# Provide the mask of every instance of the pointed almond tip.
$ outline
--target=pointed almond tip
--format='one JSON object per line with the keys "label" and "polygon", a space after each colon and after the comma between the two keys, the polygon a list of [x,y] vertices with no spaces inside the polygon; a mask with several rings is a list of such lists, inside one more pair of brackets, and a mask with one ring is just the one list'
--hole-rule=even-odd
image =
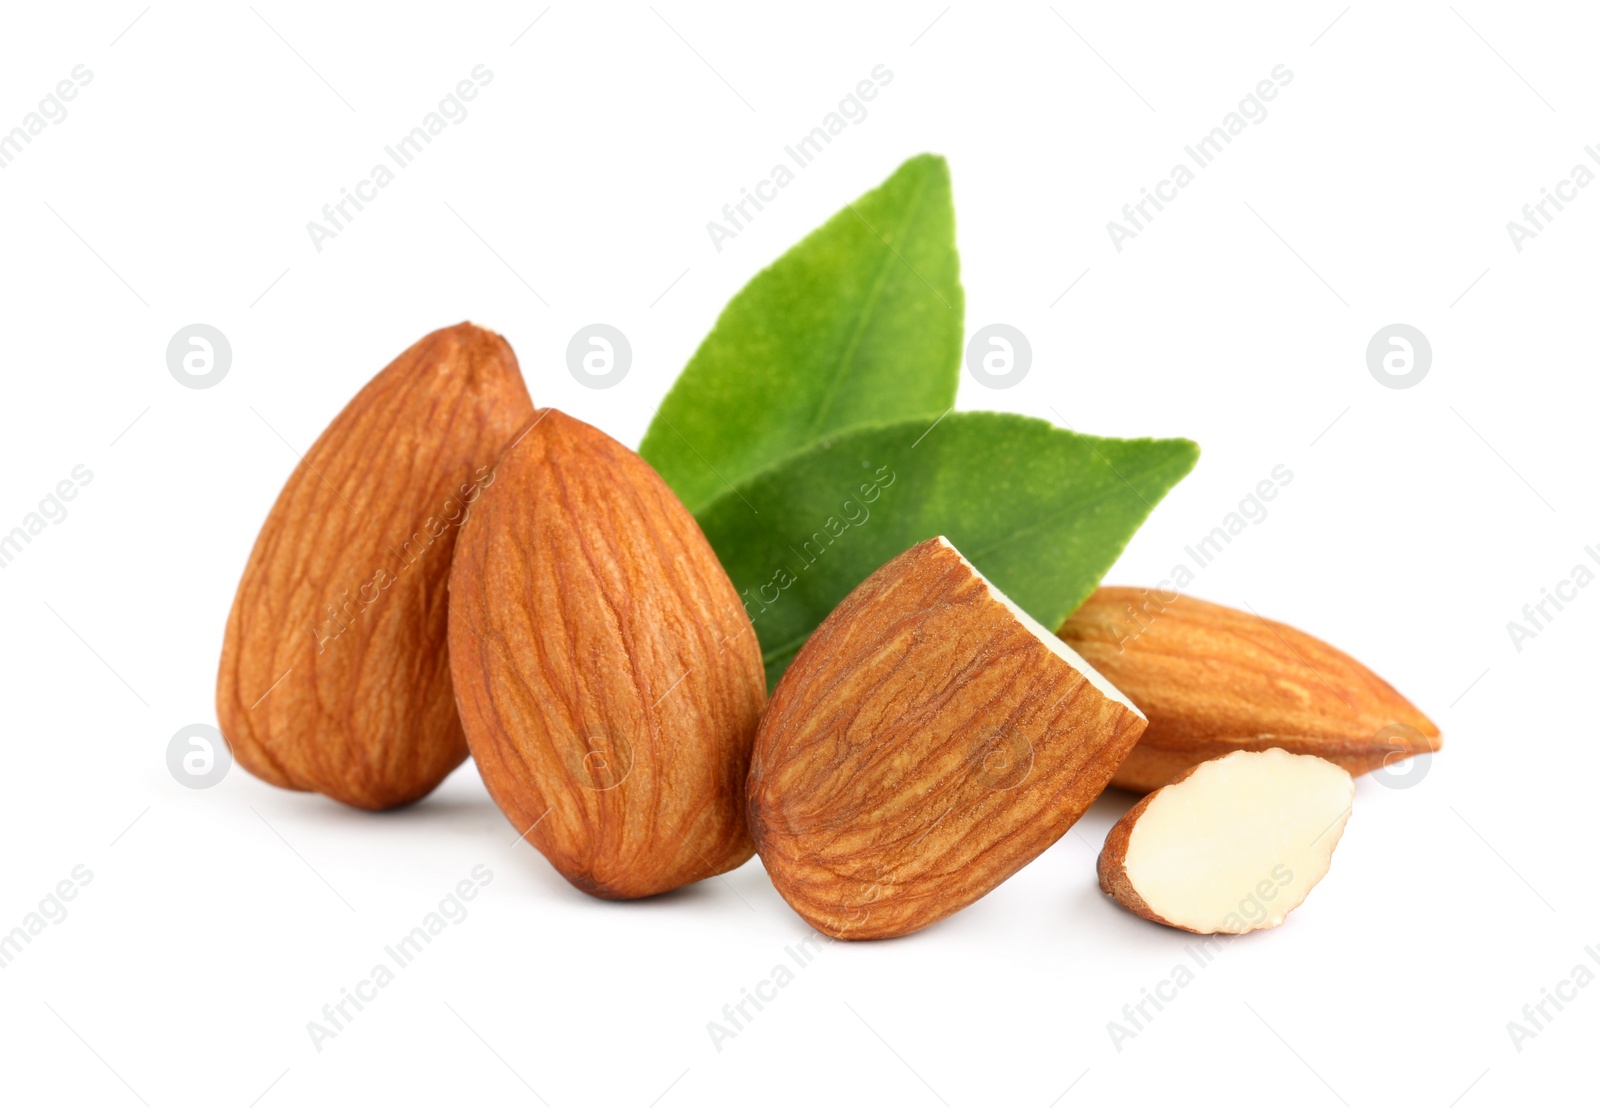
{"label": "pointed almond tip", "polygon": [[467,320],[435,330],[425,338],[443,341],[463,350],[502,351],[509,353],[510,347],[504,336],[486,326]]}
{"label": "pointed almond tip", "polygon": [[1150,727],[1113,781],[1118,787],[1143,792],[1168,783],[1191,764],[1238,749],[1263,750],[1274,745],[1327,759],[1358,775],[1443,747],[1439,728],[1385,680],[1347,654],[1291,626],[1164,589],[1102,586],[1061,626],[1059,634],[1150,714]]}

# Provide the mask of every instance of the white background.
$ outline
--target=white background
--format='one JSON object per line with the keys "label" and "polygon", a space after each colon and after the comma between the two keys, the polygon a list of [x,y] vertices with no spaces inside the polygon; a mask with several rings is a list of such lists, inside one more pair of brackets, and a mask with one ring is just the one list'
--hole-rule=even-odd
{"label": "white background", "polygon": [[[701,5],[395,6],[384,11],[288,3],[9,5],[0,28],[0,129],[10,129],[80,62],[94,79],[0,176],[4,361],[0,534],[82,463],[94,479],[0,576],[6,731],[0,812],[0,932],[11,928],[80,863],[94,879],[0,976],[0,1101],[9,1109],[325,1111],[359,1109],[943,1110],[1144,1109],[1205,1097],[1214,1108],[1505,1110],[1590,1093],[1600,989],[1587,988],[1518,1052],[1506,1025],[1580,963],[1598,975],[1593,681],[1600,588],[1590,587],[1519,651],[1505,626],[1600,544],[1593,494],[1595,244],[1600,188],[1588,188],[1518,253],[1505,227],[1600,142],[1592,13],[1571,7],[1264,5],[1203,12],[1176,5]],[[496,812],[470,763],[420,806],[375,817],[266,786],[236,767],[214,790],[186,790],[167,773],[167,740],[185,724],[214,721],[214,670],[233,589],[259,524],[301,452],[366,379],[425,331],[469,317],[509,337],[538,403],[568,409],[631,444],[726,299],[787,246],[924,149],[951,160],[969,328],[1005,321],[1031,338],[1036,366],[1009,392],[963,377],[960,406],[1036,413],[1096,434],[1192,436],[1204,456],[1129,547],[1108,581],[1154,584],[1280,463],[1295,479],[1190,591],[1293,623],[1361,657],[1439,721],[1447,746],[1413,789],[1365,780],[1330,876],[1282,929],[1236,940],[1119,1052],[1106,1026],[1182,962],[1194,938],[1133,918],[1097,892],[1093,858],[1131,796],[1111,793],[1058,845],[977,906],[903,941],[831,946],[720,1052],[706,1028],[808,933],[767,882],[759,863],[651,902],[604,904],[567,886]],[[319,254],[304,228],[480,62],[495,76],[455,124]],[[494,878],[455,924],[319,1054],[305,1028],[480,862]],[[894,81],[744,232],[715,251],[706,224],[881,62]],[[1119,254],[1105,227],[1280,63],[1295,76],[1255,124]],[[617,388],[586,389],[564,367],[567,339],[594,320],[626,331],[636,366]],[[1418,387],[1392,391],[1368,374],[1367,340],[1395,321],[1426,332],[1435,363]],[[164,363],[168,338],[200,321],[232,340],[232,370],[208,391],[180,386]]]}

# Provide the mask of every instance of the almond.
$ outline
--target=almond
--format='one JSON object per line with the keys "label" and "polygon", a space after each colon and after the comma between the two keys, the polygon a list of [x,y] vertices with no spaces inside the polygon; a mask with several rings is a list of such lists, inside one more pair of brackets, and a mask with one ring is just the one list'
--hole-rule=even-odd
{"label": "almond", "polygon": [[1196,933],[1238,934],[1279,926],[1325,875],[1352,808],[1354,789],[1350,774],[1326,760],[1273,748],[1262,751],[1240,751],[1197,765],[1140,801],[1109,832],[1097,865],[1101,889],[1139,917]]}
{"label": "almond", "polygon": [[1234,751],[1276,748],[1325,758],[1355,776],[1442,746],[1438,728],[1389,684],[1348,655],[1292,627],[1245,612],[1162,590],[1100,587],[1061,627],[1060,635],[1149,716],[1149,727],[1112,781],[1114,787],[1144,792],[1169,783],[1196,763]]}
{"label": "almond", "polygon": [[330,424],[293,472],[265,521],[246,566],[228,619],[217,686],[219,725],[241,765],[274,786],[319,792],[352,806],[383,810],[425,796],[468,755],[451,688],[447,658],[447,577],[458,528],[493,477],[491,467],[503,447],[532,416],[532,405],[510,346],[495,333],[465,323],[426,335],[369,382]]}
{"label": "almond", "polygon": [[936,538],[916,545],[881,567],[845,598],[810,637],[777,686],[758,733],[748,784],[751,825],[759,852],[776,888],[803,919],[825,934],[842,939],[880,939],[911,933],[962,909],[993,889],[1061,837],[1102,790],[1145,726],[1143,716],[1084,661],[987,582],[946,539]]}
{"label": "almond", "polygon": [[660,893],[737,867],[753,854],[741,801],[752,741],[766,695],[761,655],[749,617],[695,520],[644,459],[596,429],[556,410],[545,410],[497,465],[497,487],[462,534],[451,579],[450,653],[459,705],[471,749],[489,791],[507,817],[573,885],[597,897],[630,898]]}

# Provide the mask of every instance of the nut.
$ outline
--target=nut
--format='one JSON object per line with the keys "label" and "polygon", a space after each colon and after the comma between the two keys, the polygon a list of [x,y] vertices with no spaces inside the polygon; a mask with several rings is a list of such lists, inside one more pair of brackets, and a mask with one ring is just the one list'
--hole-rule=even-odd
{"label": "nut", "polygon": [[1349,815],[1355,792],[1350,774],[1326,760],[1273,748],[1263,751],[1237,751],[1196,766],[1140,801],[1110,830],[1097,865],[1101,889],[1139,917],[1196,933],[1240,934],[1279,926],[1325,875]]}
{"label": "nut", "polygon": [[921,542],[884,565],[847,596],[810,637],[777,686],[758,733],[748,785],[752,834],[774,885],[801,917],[825,934],[842,939],[880,939],[911,933],[962,909],[996,887],[1062,836],[1103,789],[1144,728],[1144,717],[1076,654],[994,589],[946,539]]}
{"label": "nut", "polygon": [[556,410],[544,410],[497,465],[497,486],[462,534],[451,579],[450,658],[466,736],[485,783],[507,818],[577,887],[598,897],[629,898],[659,893],[738,867],[754,851],[743,815],[742,792],[754,733],[766,695],[761,655],[749,617],[697,523],[658,475],[640,457],[594,428]]}
{"label": "nut", "polygon": [[1441,746],[1439,729],[1389,684],[1348,655],[1288,625],[1190,597],[1148,589],[1100,588],[1063,624],[1059,635],[1144,710],[1150,725],[1112,781],[1112,786],[1142,793],[1169,783],[1195,764],[1234,751],[1276,748],[1327,759],[1355,776]]}
{"label": "nut", "polygon": [[531,417],[533,408],[510,346],[498,335],[468,323],[424,336],[369,382],[334,419],[290,476],[261,530],[240,582],[226,630],[217,686],[219,725],[242,766],[275,786],[319,792],[355,807],[383,810],[427,795],[467,755],[447,666],[445,588],[457,531],[492,478],[491,466],[505,444]]}

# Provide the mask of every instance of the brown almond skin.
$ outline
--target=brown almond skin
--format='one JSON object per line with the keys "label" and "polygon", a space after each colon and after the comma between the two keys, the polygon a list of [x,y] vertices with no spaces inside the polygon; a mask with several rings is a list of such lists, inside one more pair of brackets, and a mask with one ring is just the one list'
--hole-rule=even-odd
{"label": "brown almond skin", "polygon": [[741,798],[752,741],[766,695],[761,653],[746,610],[692,515],[645,460],[598,430],[557,410],[544,410],[496,467],[497,485],[462,533],[451,579],[450,650],[459,705],[472,753],[493,798],[515,827],[577,888],[601,898],[634,898],[657,894],[735,868],[753,855]]}
{"label": "brown almond skin", "polygon": [[[1109,831],[1097,862],[1097,874],[1101,890],[1131,912],[1144,919],[1177,928],[1183,928],[1155,913],[1132,885],[1126,873],[1125,864],[1129,843],[1136,824],[1155,797],[1155,790],[1137,802]],[[1194,765],[1177,776],[1170,784],[1175,785],[1187,778],[1199,764]]]}
{"label": "brown almond skin", "polygon": [[989,892],[1059,839],[1099,795],[1144,728],[1143,718],[1103,694],[1023,627],[953,550],[936,538],[913,547],[869,576],[819,626],[780,680],[758,733],[748,784],[751,825],[760,854],[776,888],[804,920],[838,939],[882,939],[908,934],[947,917]]}
{"label": "brown almond skin", "polygon": [[1144,793],[1172,782],[1191,767],[1233,751],[1277,748],[1331,760],[1355,777],[1416,753],[1437,751],[1441,747],[1440,729],[1388,683],[1345,653],[1290,626],[1191,597],[1153,589],[1101,587],[1063,624],[1059,634],[1149,717],[1149,727],[1110,783],[1115,787]]}
{"label": "brown almond skin", "polygon": [[492,466],[502,449],[532,417],[532,404],[509,344],[493,332],[466,323],[430,333],[395,359],[348,403],[297,465],[265,521],[244,571],[227,624],[217,686],[219,725],[242,767],[285,789],[316,791],[355,807],[377,810],[403,805],[429,794],[468,754],[454,701],[447,660],[447,579],[458,528],[493,479]]}

